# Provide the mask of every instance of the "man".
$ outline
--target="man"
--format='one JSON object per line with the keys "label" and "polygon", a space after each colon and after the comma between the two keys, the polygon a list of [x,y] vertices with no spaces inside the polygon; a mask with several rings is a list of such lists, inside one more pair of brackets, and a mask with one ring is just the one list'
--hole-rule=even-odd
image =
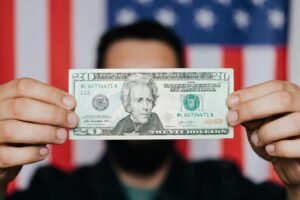
{"label": "man", "polygon": [[156,101],[158,97],[158,89],[156,85],[151,76],[144,74],[135,74],[130,76],[124,84],[122,88],[121,94],[121,98],[123,106],[126,112],[131,113],[120,120],[111,132],[114,135],[122,135],[130,133],[137,134],[147,133],[152,130],[155,131],[159,130],[163,130],[163,126],[157,114],[152,112],[153,107],[156,105]]}
{"label": "man", "polygon": [[[288,199],[293,200],[300,199],[300,166],[299,161],[300,153],[298,149],[300,142],[298,135],[300,131],[299,121],[300,101],[299,96],[300,88],[292,83],[278,81],[272,81],[235,92],[228,97],[227,103],[230,110],[227,117],[230,124],[234,126],[242,124],[246,127],[249,140],[255,152],[265,159],[270,161],[274,164],[276,171],[286,186],[286,195],[284,189],[268,183],[256,185],[245,179],[233,164],[225,161],[210,161],[198,163],[186,163],[175,153],[172,141],[114,141],[108,142],[108,153],[97,165],[77,170],[74,174],[67,175],[51,167],[41,169],[34,178],[30,188],[27,192],[17,194],[10,199],[34,200],[39,199],[70,199],[74,200],[85,199],[93,200],[100,199],[209,199]],[[76,114],[71,111],[75,106],[75,99],[64,92],[50,86],[31,79],[18,79],[0,86],[0,179],[2,194],[5,189],[4,185],[13,179],[22,165],[38,161],[46,158],[48,154],[47,144],[61,144],[67,139],[65,128],[74,128],[78,121]],[[123,67],[170,67],[183,66],[183,56],[182,47],[174,35],[166,29],[158,25],[150,23],[138,23],[133,25],[115,29],[108,32],[100,43],[98,65],[110,68]]]}

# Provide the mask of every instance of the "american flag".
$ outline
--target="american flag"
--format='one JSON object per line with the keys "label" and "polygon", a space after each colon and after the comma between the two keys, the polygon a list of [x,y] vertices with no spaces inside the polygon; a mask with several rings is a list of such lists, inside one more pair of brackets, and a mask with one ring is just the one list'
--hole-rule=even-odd
{"label": "american flag", "polygon": [[[0,0],[0,84],[19,77],[30,77],[43,81],[60,88],[67,90],[68,74],[69,67],[78,68],[90,68],[94,66],[95,60],[95,50],[100,35],[109,27],[122,24],[127,24],[144,18],[156,20],[173,29],[181,36],[186,45],[186,59],[189,67],[231,67],[235,69],[235,78],[236,90],[245,87],[273,79],[286,79],[299,84],[300,62],[296,52],[300,52],[300,28],[295,19],[300,19],[299,13],[294,11],[300,8],[300,1],[294,0],[121,0]],[[178,146],[184,156],[190,160],[214,159],[223,158],[234,160],[246,176],[257,182],[270,179],[276,180],[272,166],[261,159],[254,153],[249,145],[243,129],[239,126],[235,131],[235,140],[197,140],[179,141]],[[11,189],[23,189],[27,187],[31,176],[38,167],[48,164],[53,164],[65,170],[72,170],[79,166],[93,163],[100,158],[105,148],[104,143],[100,141],[70,141],[62,146],[52,146],[49,158],[42,162],[23,167],[21,172],[14,182],[10,185]]]}

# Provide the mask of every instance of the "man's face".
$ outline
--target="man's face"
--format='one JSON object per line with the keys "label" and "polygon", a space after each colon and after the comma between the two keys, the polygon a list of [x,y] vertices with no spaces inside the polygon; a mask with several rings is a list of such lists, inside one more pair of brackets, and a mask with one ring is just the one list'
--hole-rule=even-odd
{"label": "man's face", "polygon": [[[162,68],[166,67],[171,68],[176,68],[178,65],[175,53],[170,47],[162,42],[151,40],[126,39],[117,42],[111,45],[107,52],[104,65],[107,68]],[[129,140],[121,140],[119,141],[108,141],[108,154],[117,164],[122,169],[129,172],[145,176],[153,174],[165,161],[174,151],[173,140],[141,140],[137,141]],[[130,105],[132,110],[132,116],[137,122],[144,123],[148,122],[152,110],[153,104],[150,99],[153,99],[150,89],[146,86],[140,85],[131,89],[131,101]]]}
{"label": "man's face", "polygon": [[153,106],[153,97],[151,91],[147,85],[143,84],[139,84],[131,87],[129,109],[131,113],[132,120],[137,123],[143,124],[147,123],[150,119]]}

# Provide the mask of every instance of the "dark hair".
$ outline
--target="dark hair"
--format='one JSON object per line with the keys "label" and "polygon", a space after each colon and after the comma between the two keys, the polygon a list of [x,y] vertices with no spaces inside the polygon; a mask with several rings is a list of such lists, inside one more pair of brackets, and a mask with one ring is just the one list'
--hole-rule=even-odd
{"label": "dark hair", "polygon": [[177,35],[172,31],[156,22],[152,21],[147,21],[143,21],[135,22],[135,23],[128,25],[116,27],[109,30],[101,37],[99,45],[97,49],[97,55],[96,68],[101,68],[104,64],[107,51],[113,43],[121,40],[128,39],[156,40],[160,41],[168,45],[174,52],[177,59],[178,65],[177,67],[184,67],[185,65],[184,52],[184,48],[182,43]]}

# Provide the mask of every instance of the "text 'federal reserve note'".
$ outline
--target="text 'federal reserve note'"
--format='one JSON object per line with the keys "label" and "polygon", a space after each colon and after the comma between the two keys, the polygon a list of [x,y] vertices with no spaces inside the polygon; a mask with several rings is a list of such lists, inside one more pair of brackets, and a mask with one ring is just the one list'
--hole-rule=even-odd
{"label": "text 'federal reserve note'", "polygon": [[233,138],[233,128],[227,123],[226,118],[228,110],[226,103],[226,99],[233,90],[233,69],[213,69],[191,68],[189,69],[78,69],[70,70],[69,77],[69,92],[76,98],[77,104],[75,111],[78,115],[80,120],[78,126],[74,129],[70,131],[70,139],[132,139],[136,140],[143,139],[188,139],[221,138]]}

